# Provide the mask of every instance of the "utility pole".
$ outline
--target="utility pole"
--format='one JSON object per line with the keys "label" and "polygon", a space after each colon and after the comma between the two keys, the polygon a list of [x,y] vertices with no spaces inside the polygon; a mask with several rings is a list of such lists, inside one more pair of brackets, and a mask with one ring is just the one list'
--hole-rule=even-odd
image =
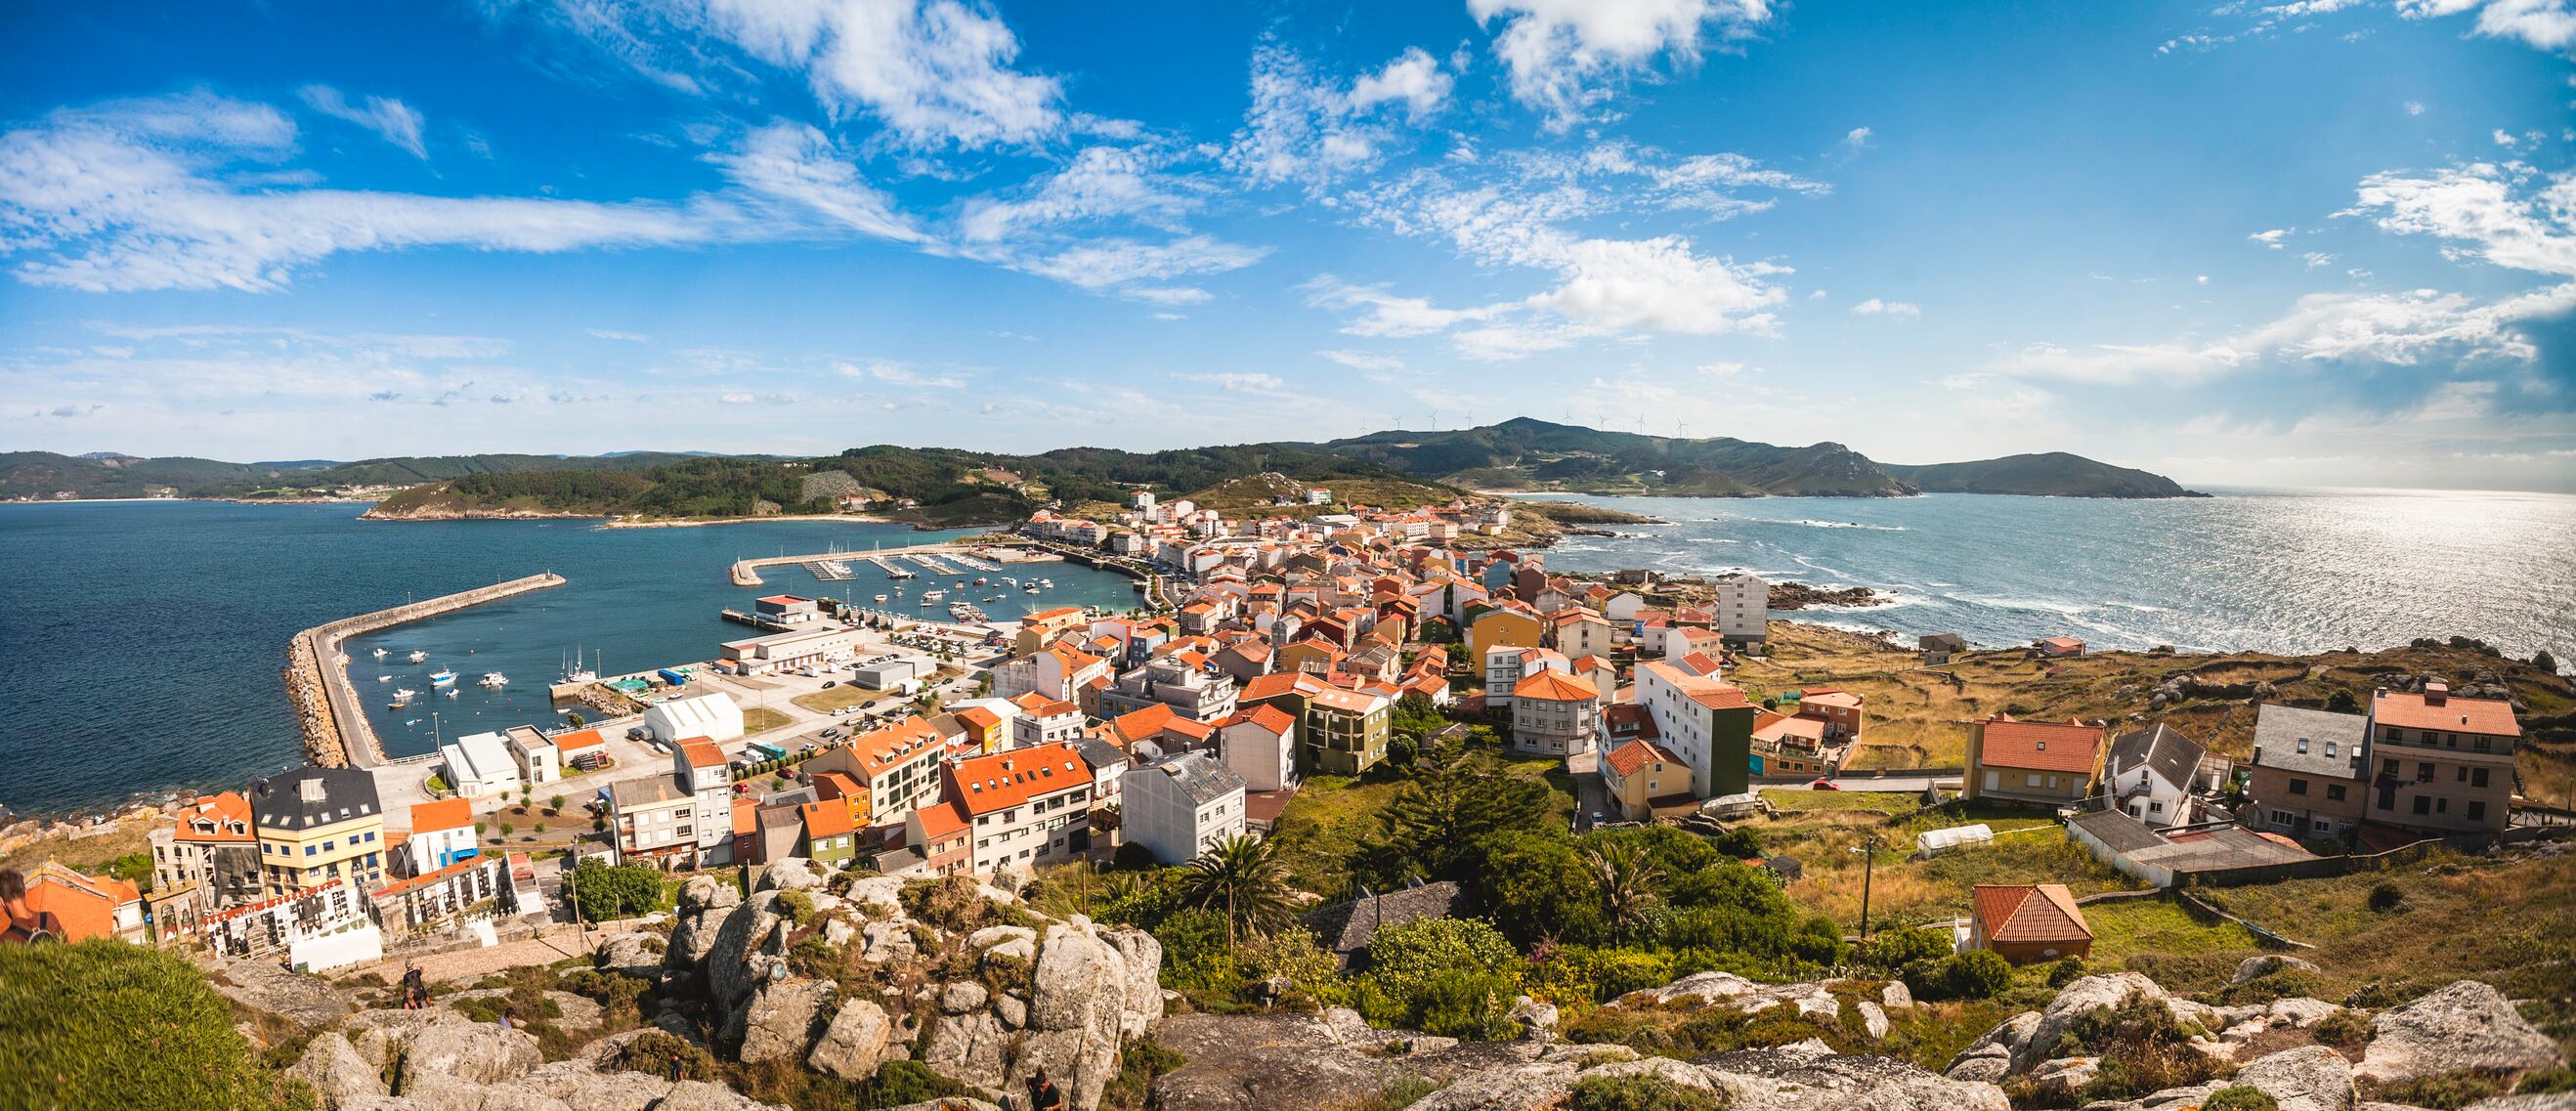
{"label": "utility pole", "polygon": [[1880,840],[1876,834],[1866,836],[1865,845],[1851,850],[1864,855],[1864,890],[1859,932],[1863,941],[1867,940],[1869,933],[1869,907],[1875,850],[1880,846]]}

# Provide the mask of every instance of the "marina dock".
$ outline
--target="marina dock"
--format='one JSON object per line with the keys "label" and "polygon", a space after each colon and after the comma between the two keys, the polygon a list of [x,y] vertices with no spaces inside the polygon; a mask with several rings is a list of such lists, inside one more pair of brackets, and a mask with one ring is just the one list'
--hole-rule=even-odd
{"label": "marina dock", "polygon": [[340,647],[346,638],[566,583],[561,576],[548,572],[348,618],[301,631],[292,639],[284,677],[290,701],[295,704],[310,758],[321,766],[373,769],[388,762],[380,740],[375,735],[349,678]]}

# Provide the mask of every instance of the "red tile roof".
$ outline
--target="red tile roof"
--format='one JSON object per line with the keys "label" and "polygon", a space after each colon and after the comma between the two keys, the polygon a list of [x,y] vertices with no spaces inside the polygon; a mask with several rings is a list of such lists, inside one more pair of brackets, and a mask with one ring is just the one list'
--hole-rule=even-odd
{"label": "red tile roof", "polygon": [[410,808],[411,829],[414,835],[471,826],[473,822],[470,801],[464,798],[453,798],[416,804]]}
{"label": "red tile roof", "polygon": [[851,833],[855,827],[848,806],[825,801],[802,804],[800,810],[807,838],[818,838]]}
{"label": "red tile roof", "polygon": [[176,817],[175,841],[197,843],[245,843],[255,840],[254,817],[248,800],[239,793],[227,791],[211,796],[202,797]]}
{"label": "red tile roof", "polygon": [[2071,723],[2019,722],[2000,715],[1984,723],[1980,765],[2083,774],[2092,771],[2102,739],[2102,729]]}
{"label": "red tile roof", "polygon": [[1091,768],[1069,743],[1057,742],[961,760],[947,769],[957,787],[956,800],[971,815],[980,815],[1023,805],[1033,798],[1092,783]]}
{"label": "red tile roof", "polygon": [[132,883],[118,879],[89,877],[50,860],[26,876],[26,903],[31,911],[52,913],[59,921],[65,939],[75,941],[115,935],[115,908],[141,899],[141,895]]}
{"label": "red tile roof", "polygon": [[605,745],[606,739],[601,731],[593,729],[562,734],[550,738],[556,747],[559,754],[566,755],[596,746]]}
{"label": "red tile roof", "polygon": [[1275,706],[1262,705],[1236,713],[1223,724],[1228,727],[1238,724],[1249,724],[1276,735],[1285,735],[1294,729],[1295,720],[1293,716]]}
{"label": "red tile roof", "polygon": [[2374,724],[2422,730],[2436,730],[2502,736],[2520,736],[2521,728],[2510,704],[2501,700],[2447,696],[2441,705],[2429,705],[2423,695],[2403,692],[2382,692],[2373,697],[2372,717]]}
{"label": "red tile roof", "polygon": [[1651,741],[1637,738],[1612,750],[1603,758],[1623,780],[1644,768],[1649,762],[1659,760],[1670,765],[1679,765],[1683,762],[1676,756]]}
{"label": "red tile roof", "polygon": [[2031,943],[2090,941],[2094,937],[2068,888],[2060,884],[2028,885],[1977,885],[1974,889],[1975,912],[1989,941]]}
{"label": "red tile roof", "polygon": [[722,750],[709,739],[703,738],[683,739],[679,745],[680,751],[692,768],[721,767],[727,762]]}
{"label": "red tile roof", "polygon": [[1512,697],[1555,702],[1596,700],[1600,695],[1588,681],[1551,670],[1542,670],[1520,680],[1513,688]]}

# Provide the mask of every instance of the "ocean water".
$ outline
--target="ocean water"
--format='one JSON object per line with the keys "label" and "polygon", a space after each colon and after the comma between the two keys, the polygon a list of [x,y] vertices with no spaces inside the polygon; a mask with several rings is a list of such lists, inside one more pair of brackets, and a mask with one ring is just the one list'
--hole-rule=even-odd
{"label": "ocean water", "polygon": [[[720,641],[754,634],[717,616],[766,592],[847,595],[861,605],[892,587],[867,564],[852,564],[861,579],[826,586],[795,566],[764,571],[765,589],[734,588],[725,573],[735,558],[922,542],[954,535],[891,525],[793,521],[682,528],[606,529],[586,520],[367,523],[354,505],[260,506],[191,502],[0,505],[0,565],[11,569],[0,612],[0,803],[28,813],[112,803],[140,790],[225,788],[302,761],[301,742],[279,678],[290,636],[325,621],[552,569],[569,583],[350,641],[351,674],[392,755],[430,751],[433,720],[442,735],[556,720],[544,692],[577,650],[617,673],[713,657]],[[982,603],[998,587],[971,594],[996,618],[1061,604],[1130,608],[1137,596],[1124,578],[1068,563],[1030,564],[1055,590]],[[431,694],[427,674],[443,666],[459,672],[459,697],[425,697],[401,714],[383,708],[396,685]],[[496,669],[513,680],[498,697],[473,684]],[[402,659],[415,647],[429,654],[420,666]],[[935,580],[925,571],[911,595]]]}
{"label": "ocean water", "polygon": [[2349,646],[2382,647],[2425,636],[2471,635],[2519,657],[2545,649],[2561,660],[2576,659],[2576,497],[2544,494],[2410,491],[2240,492],[2212,498],[2134,501],[1951,494],[1894,499],[1700,499],[1585,497],[1567,499],[1646,514],[1670,524],[1612,526],[1621,537],[1574,537],[1546,551],[1549,567],[1565,571],[1650,567],[1670,573],[1741,571],[1828,587],[1866,585],[1895,595],[1891,606],[1800,611],[1798,619],[1907,634],[1954,632],[1979,645],[2007,645],[2067,634],[2101,647],[2308,652]]}

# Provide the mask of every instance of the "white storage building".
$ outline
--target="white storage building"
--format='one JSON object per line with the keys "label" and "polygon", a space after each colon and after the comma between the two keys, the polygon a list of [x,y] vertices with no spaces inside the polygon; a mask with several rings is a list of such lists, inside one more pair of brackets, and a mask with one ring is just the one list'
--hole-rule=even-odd
{"label": "white storage building", "polygon": [[717,692],[667,702],[648,708],[642,722],[652,737],[665,743],[675,743],[681,739],[702,737],[720,744],[741,738],[745,731],[742,710],[728,694]]}
{"label": "white storage building", "polygon": [[502,794],[518,789],[521,782],[520,770],[500,732],[485,732],[462,736],[440,748],[446,778],[457,793],[469,798]]}

